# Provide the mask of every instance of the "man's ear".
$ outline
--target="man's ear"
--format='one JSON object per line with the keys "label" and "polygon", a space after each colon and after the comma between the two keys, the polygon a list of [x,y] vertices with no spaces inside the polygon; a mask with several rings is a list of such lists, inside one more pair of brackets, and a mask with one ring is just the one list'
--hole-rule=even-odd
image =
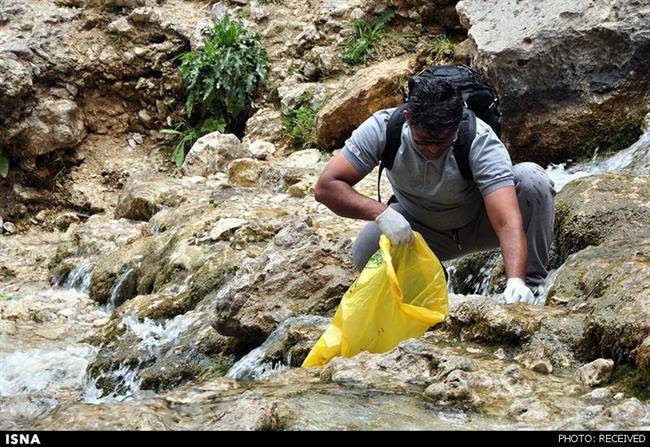
{"label": "man's ear", "polygon": [[402,113],[405,119],[409,124],[410,126],[410,118],[409,114],[407,110],[403,110]]}

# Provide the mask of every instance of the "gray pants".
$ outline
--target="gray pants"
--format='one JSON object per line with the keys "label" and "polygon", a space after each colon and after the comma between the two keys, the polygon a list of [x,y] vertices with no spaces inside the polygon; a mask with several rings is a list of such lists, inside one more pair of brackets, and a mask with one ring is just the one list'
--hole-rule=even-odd
{"label": "gray pants", "polygon": [[[543,169],[535,163],[525,162],[514,166],[515,187],[527,240],[528,258],[526,269],[526,282],[531,286],[537,286],[543,281],[547,274],[546,266],[553,235],[554,215],[554,194],[553,183]],[[436,231],[417,221],[405,211],[399,203],[392,203],[390,206],[403,215],[409,222],[413,230],[421,233],[431,249],[441,261],[450,260],[469,253],[500,247],[498,238],[489,220],[484,205],[477,220],[455,231]],[[375,222],[369,222],[358,235],[352,247],[352,258],[357,269],[361,271],[371,256],[377,251],[380,232]]]}

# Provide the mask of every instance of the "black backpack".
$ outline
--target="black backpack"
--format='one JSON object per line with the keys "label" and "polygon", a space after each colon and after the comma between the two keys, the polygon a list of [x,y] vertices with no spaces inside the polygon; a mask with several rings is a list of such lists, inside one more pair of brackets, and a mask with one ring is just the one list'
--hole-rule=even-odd
{"label": "black backpack", "polygon": [[[476,130],[476,117],[478,117],[489,125],[499,137],[500,136],[502,116],[499,107],[499,101],[497,95],[488,85],[481,81],[480,76],[470,68],[454,66],[432,66],[409,80],[409,92],[420,78],[426,78],[443,79],[460,89],[466,106],[463,112],[463,117],[459,127],[458,137],[453,147],[453,152],[461,174],[465,179],[472,180],[473,178],[469,162],[469,154]],[[391,115],[387,124],[386,133],[386,145],[380,159],[377,190],[379,203],[381,202],[380,189],[381,174],[384,168],[392,169],[394,160],[401,143],[401,132],[405,119],[402,112],[407,107],[406,103],[397,108]]]}

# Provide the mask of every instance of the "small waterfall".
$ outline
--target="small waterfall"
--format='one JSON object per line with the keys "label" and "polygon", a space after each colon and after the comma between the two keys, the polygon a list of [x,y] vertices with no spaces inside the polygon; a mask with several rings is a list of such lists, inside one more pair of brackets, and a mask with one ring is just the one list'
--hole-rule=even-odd
{"label": "small waterfall", "polygon": [[127,282],[130,278],[134,271],[133,267],[128,267],[118,278],[115,283],[111,288],[111,295],[108,303],[107,304],[107,311],[111,312],[111,311],[115,309],[116,305],[123,294],[123,290]]}
{"label": "small waterfall", "polygon": [[559,192],[566,184],[575,179],[597,174],[603,172],[628,170],[635,172],[647,174],[650,173],[650,130],[642,134],[638,141],[631,146],[625,149],[608,156],[602,157],[598,157],[598,149],[595,150],[592,159],[588,161],[576,163],[566,168],[567,163],[556,164],[551,164],[547,167],[546,171],[555,184],[555,190]]}
{"label": "small waterfall", "polygon": [[66,289],[73,289],[85,293],[87,292],[90,286],[94,265],[89,262],[85,262],[73,268],[62,283],[55,280],[53,285],[58,285]]}
{"label": "small waterfall", "polygon": [[273,373],[289,369],[289,366],[280,361],[274,362],[270,357],[279,350],[286,341],[288,331],[292,328],[298,326],[316,326],[324,330],[331,320],[324,317],[309,315],[299,315],[288,319],[282,322],[269,336],[262,345],[247,354],[231,367],[226,376],[237,380],[259,380]]}
{"label": "small waterfall", "polygon": [[[196,321],[196,316],[184,313],[162,323],[158,323],[146,317],[143,322],[134,316],[126,316],[122,320],[129,332],[136,335],[140,340],[139,346],[150,353],[157,359],[161,358],[169,347]],[[86,377],[84,387],[83,398],[85,402],[95,403],[110,399],[123,400],[137,393],[140,389],[141,380],[139,376],[140,366],[134,366],[122,363],[118,368],[107,371],[93,378]],[[102,380],[118,384],[112,393],[105,395],[98,383]]]}

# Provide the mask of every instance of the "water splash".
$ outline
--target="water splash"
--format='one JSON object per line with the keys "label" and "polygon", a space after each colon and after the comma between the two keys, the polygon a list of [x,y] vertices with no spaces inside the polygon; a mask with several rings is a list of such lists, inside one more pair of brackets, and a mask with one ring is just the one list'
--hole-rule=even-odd
{"label": "water splash", "polygon": [[85,262],[72,269],[62,282],[57,279],[53,279],[53,284],[67,289],[73,289],[83,293],[87,293],[89,289],[93,271],[95,265],[89,262]]}
{"label": "water splash", "polygon": [[290,329],[299,326],[315,326],[324,329],[331,320],[324,317],[309,315],[299,315],[288,319],[284,321],[273,331],[262,345],[250,352],[231,367],[226,376],[237,380],[259,380],[273,373],[283,371],[289,369],[289,366],[281,361],[273,361],[271,354],[278,351],[282,344],[286,343],[287,334]]}
{"label": "water splash", "polygon": [[124,287],[135,271],[132,267],[128,267],[118,278],[111,288],[111,295],[106,307],[106,310],[110,312],[114,310],[118,301],[122,296]]}
{"label": "water splash", "polygon": [[567,163],[555,164],[551,164],[547,167],[546,171],[555,185],[555,190],[559,192],[566,184],[575,179],[593,175],[604,172],[628,170],[632,172],[646,174],[650,173],[650,131],[646,131],[632,146],[608,156],[602,157],[598,155],[598,149],[595,150],[592,159],[588,161],[576,163],[567,168]]}
{"label": "water splash", "polygon": [[49,394],[64,389],[76,388],[82,385],[85,372],[90,360],[96,354],[96,348],[86,345],[70,346],[63,350],[43,349],[31,349],[0,354],[0,396],[5,397],[35,393],[47,390]]}

